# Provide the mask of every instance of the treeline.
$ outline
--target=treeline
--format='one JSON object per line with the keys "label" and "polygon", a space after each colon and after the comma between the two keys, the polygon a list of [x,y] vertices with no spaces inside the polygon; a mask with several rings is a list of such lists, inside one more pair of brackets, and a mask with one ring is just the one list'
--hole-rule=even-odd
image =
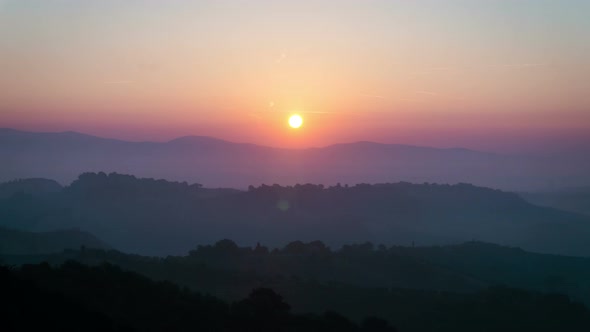
{"label": "treeline", "polygon": [[[339,283],[359,287],[376,287],[388,289],[404,288],[454,292],[474,292],[483,290],[492,285],[502,285],[535,291],[565,294],[578,301],[590,304],[590,258],[584,258],[532,253],[521,249],[474,241],[458,245],[440,246],[394,246],[376,245],[370,242],[343,245],[339,248],[331,248],[321,241],[293,241],[281,248],[268,247],[259,243],[254,246],[238,246],[233,240],[225,239],[210,245],[199,245],[185,256],[151,257],[127,254],[117,251],[93,250],[87,247],[81,251],[72,250],[51,256],[37,255],[12,255],[5,253],[0,259],[12,264],[49,260],[57,264],[69,259],[76,259],[92,265],[107,261],[158,279],[168,278],[202,291],[214,290],[224,298],[234,300],[244,295],[246,290],[263,285],[265,280],[272,280],[276,278],[310,280],[329,283]],[[233,274],[241,282],[233,282],[231,287],[220,286],[218,282]],[[19,232],[6,233],[7,238],[0,248],[18,240],[9,237]]]}
{"label": "treeline", "polygon": [[206,264],[210,266],[242,271],[255,271],[261,274],[279,273],[288,276],[294,275],[305,278],[327,281],[334,281],[366,287],[404,288],[425,289],[444,291],[472,291],[481,290],[491,285],[503,284],[514,287],[546,292],[563,293],[590,304],[590,294],[587,290],[590,285],[590,258],[582,258],[530,253],[520,249],[473,241],[459,245],[439,246],[394,246],[376,245],[370,242],[344,245],[336,250],[317,240],[309,242],[293,241],[282,248],[269,248],[260,244],[253,247],[240,247],[231,240],[225,239],[210,245],[199,245],[186,256],[174,258],[186,264]]}
{"label": "treeline", "polygon": [[10,197],[15,194],[20,194],[39,195],[55,193],[60,192],[63,188],[60,184],[55,181],[46,179],[38,178],[32,178],[30,179],[19,179],[7,182],[0,183],[0,198],[6,198]]}
{"label": "treeline", "polygon": [[[258,276],[259,286],[244,293],[246,298],[230,301],[202,294],[217,293],[219,289],[237,287],[253,275],[246,272],[222,270],[196,263],[180,262],[174,257],[161,259],[85,249],[79,256],[80,260],[96,263],[90,267],[69,260],[55,268],[47,264],[25,265],[19,269],[2,269],[1,289],[5,303],[11,304],[5,319],[10,330],[29,330],[42,324],[49,330],[95,330],[180,331],[196,330],[211,331],[395,331],[394,326],[401,331],[415,332],[438,331],[458,332],[463,331],[588,331],[590,327],[590,313],[585,306],[559,294],[533,292],[502,286],[488,287],[475,293],[459,293],[421,290],[360,287],[295,277]],[[109,257],[113,261],[161,281],[154,281],[135,273],[126,271],[101,259]],[[182,286],[182,280],[192,280],[193,284],[189,287]],[[176,280],[180,286],[168,280]]]}
{"label": "treeline", "polygon": [[398,183],[323,186],[312,184],[298,184],[293,186],[263,185],[245,190],[204,188],[197,184],[138,178],[130,175],[97,173],[86,173],[61,191],[45,195],[14,195],[0,200],[0,226],[21,230],[38,231],[78,228],[91,233],[118,250],[153,255],[183,254],[192,249],[195,243],[209,243],[225,237],[247,244],[262,242],[274,246],[282,246],[295,239],[306,241],[319,239],[333,247],[347,243],[370,241],[387,245],[416,243],[420,245],[458,243],[475,239],[521,247],[534,251],[581,255],[590,254],[590,246],[587,241],[590,225],[587,217],[530,205],[516,194],[464,184],[451,185]]}
{"label": "treeline", "polygon": [[[0,197],[7,197],[15,193],[35,194],[39,193],[58,192],[64,189],[66,193],[74,194],[89,198],[128,196],[169,197],[174,196],[194,195],[199,196],[206,191],[215,191],[228,194],[240,192],[240,190],[203,188],[202,184],[196,183],[190,184],[186,182],[169,181],[161,179],[141,178],[131,175],[115,173],[89,172],[82,174],[68,186],[62,188],[59,184],[52,180],[40,179],[21,179],[0,184]],[[328,186],[308,183],[282,186],[277,184],[268,185],[264,184],[257,186],[250,185],[247,191],[252,194],[264,196],[268,195],[291,196],[303,196],[323,192],[330,194],[346,191],[352,193],[372,192],[377,193],[392,192],[423,196],[434,195],[447,195],[451,194],[462,195],[475,193],[486,195],[492,198],[500,198],[507,195],[513,200],[518,201],[518,195],[487,188],[478,187],[465,183],[461,183],[453,185],[431,183],[415,184],[407,182],[398,182],[396,183],[382,183],[376,184],[360,183],[352,185],[336,183],[336,185]]]}
{"label": "treeline", "polygon": [[291,314],[289,304],[278,294],[267,288],[254,289],[247,298],[229,304],[214,297],[197,293],[169,282],[155,282],[136,273],[125,271],[111,264],[89,267],[73,261],[69,261],[58,267],[52,267],[47,264],[25,265],[18,269],[0,268],[0,284],[4,306],[2,325],[10,331],[48,330],[75,331],[341,331],[384,331],[397,331],[387,321],[374,317],[368,317],[358,324],[335,312],[327,312],[323,315],[309,314]]}
{"label": "treeline", "polygon": [[69,186],[65,188],[65,193],[92,199],[126,197],[142,198],[143,197],[171,197],[197,195],[202,184],[189,184],[186,182],[174,182],[149,178],[138,178],[132,175],[127,175],[115,173],[107,174],[103,172],[97,173],[83,173]]}

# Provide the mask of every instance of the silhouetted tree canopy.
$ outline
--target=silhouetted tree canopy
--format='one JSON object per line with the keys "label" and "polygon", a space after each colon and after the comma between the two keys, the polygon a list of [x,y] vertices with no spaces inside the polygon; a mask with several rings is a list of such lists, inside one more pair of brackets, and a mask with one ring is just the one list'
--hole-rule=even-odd
{"label": "silhouetted tree canopy", "polygon": [[0,288],[7,311],[2,323],[10,331],[25,330],[96,331],[254,331],[326,331],[325,327],[346,327],[346,331],[374,331],[364,326],[360,327],[343,316],[332,313],[322,316],[290,314],[290,307],[279,294],[268,288],[255,288],[247,298],[229,305],[213,297],[193,292],[169,282],[154,282],[136,273],[125,271],[111,264],[89,267],[74,261],[68,261],[55,269],[48,264],[25,265],[18,270],[0,266]]}

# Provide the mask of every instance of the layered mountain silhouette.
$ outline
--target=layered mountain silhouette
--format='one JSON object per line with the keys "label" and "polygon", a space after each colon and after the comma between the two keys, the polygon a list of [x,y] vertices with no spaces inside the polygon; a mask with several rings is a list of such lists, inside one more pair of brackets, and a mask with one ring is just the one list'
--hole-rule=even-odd
{"label": "layered mountain silhouette", "polygon": [[249,185],[272,184],[293,185],[297,183],[321,183],[326,185],[339,183],[376,183],[406,181],[418,183],[426,182],[449,183],[465,182],[488,187],[522,191],[559,186],[573,186],[582,183],[590,184],[590,158],[575,156],[570,163],[566,156],[554,157],[509,156],[456,148],[445,149],[367,142],[334,145],[321,148],[299,149],[282,149],[249,144],[234,143],[208,137],[195,136],[179,138],[168,142],[132,142],[101,138],[72,132],[52,133],[33,133],[0,128],[0,158],[3,162],[0,181],[36,177],[51,178],[63,183],[70,183],[83,171],[100,171],[133,174],[140,176],[201,183],[209,187],[222,187],[245,188]]}
{"label": "layered mountain silhouette", "polygon": [[221,238],[232,238],[241,244],[254,245],[257,241],[280,247],[293,240],[311,241],[320,239],[331,246],[368,241],[378,244],[432,245],[460,243],[470,239],[521,247],[533,251],[577,255],[590,255],[590,218],[584,215],[532,205],[516,194],[465,184],[449,185],[401,183],[346,186],[339,185],[327,187],[322,185],[268,186],[251,187],[246,191],[230,189],[209,189],[197,184],[140,178],[128,175],[97,173],[85,173],[60,192],[49,195],[17,194],[0,200],[0,226],[29,231],[45,231],[76,228],[92,233],[118,249],[130,252],[158,255],[187,253],[197,243],[211,243]]}

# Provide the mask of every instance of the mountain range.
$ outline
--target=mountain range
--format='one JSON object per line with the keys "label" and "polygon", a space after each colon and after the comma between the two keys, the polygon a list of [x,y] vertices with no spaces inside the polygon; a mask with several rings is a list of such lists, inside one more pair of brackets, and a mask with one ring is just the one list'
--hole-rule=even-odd
{"label": "mountain range", "polygon": [[525,191],[590,184],[590,158],[584,155],[562,156],[534,156],[506,155],[455,148],[448,149],[368,142],[359,142],[333,145],[319,148],[297,149],[275,148],[251,144],[235,143],[209,137],[197,136],[184,137],[165,142],[133,142],[103,138],[72,132],[50,133],[38,133],[19,131],[11,129],[0,129],[0,158],[3,162],[0,174],[0,181],[7,181],[19,178],[50,178],[65,184],[70,183],[81,173],[91,171],[115,172],[139,176],[200,183],[209,187],[228,187],[245,189],[249,185],[271,184],[292,185],[299,183],[321,183],[326,185],[409,181],[415,183],[431,182],[452,184],[461,182],[513,191]]}

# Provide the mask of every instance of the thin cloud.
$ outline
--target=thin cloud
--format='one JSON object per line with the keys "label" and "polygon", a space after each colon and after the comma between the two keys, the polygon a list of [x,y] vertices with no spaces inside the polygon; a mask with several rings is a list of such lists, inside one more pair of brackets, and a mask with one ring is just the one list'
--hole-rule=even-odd
{"label": "thin cloud", "polygon": [[388,98],[382,95],[374,94],[360,94],[360,96],[370,98],[382,99],[386,99]]}
{"label": "thin cloud", "polygon": [[289,114],[293,113],[308,114],[336,114],[337,112],[317,111],[295,111],[297,112],[291,111],[287,111],[278,110],[274,111],[261,111],[247,114],[253,116],[259,116],[265,114],[275,114],[280,113]]}
{"label": "thin cloud", "polygon": [[385,100],[392,100],[403,101],[407,102],[420,103],[425,102],[422,100],[414,98],[402,97],[389,97],[384,95],[376,94],[359,94],[361,97],[378,99]]}
{"label": "thin cloud", "polygon": [[413,92],[416,94],[425,95],[454,101],[461,101],[466,99],[462,97],[451,96],[444,94],[436,92],[424,90],[418,90]]}
{"label": "thin cloud", "polygon": [[135,83],[135,81],[129,80],[114,80],[112,81],[106,81],[102,83],[107,84],[117,84],[115,85],[124,84],[131,84]]}
{"label": "thin cloud", "polygon": [[442,94],[430,91],[422,90],[418,90],[414,92],[417,94],[419,94],[433,96],[439,96]]}
{"label": "thin cloud", "polygon": [[450,66],[432,67],[427,67],[422,70],[416,71],[410,74],[410,76],[424,76],[429,75],[435,73],[446,73],[451,74],[455,73],[460,70],[475,70],[483,68],[491,69],[506,68],[522,69],[543,67],[550,66],[550,64],[546,63],[528,62],[523,63],[516,63],[486,64],[470,66],[458,66],[454,67]]}
{"label": "thin cloud", "polygon": [[509,64],[493,65],[489,67],[496,68],[500,67],[507,68],[528,68],[541,67],[548,66],[548,64],[544,63],[516,63],[512,64]]}
{"label": "thin cloud", "polygon": [[418,76],[429,75],[435,73],[451,73],[455,72],[458,68],[447,66],[442,66],[438,67],[428,67],[421,70],[410,73],[411,76]]}

